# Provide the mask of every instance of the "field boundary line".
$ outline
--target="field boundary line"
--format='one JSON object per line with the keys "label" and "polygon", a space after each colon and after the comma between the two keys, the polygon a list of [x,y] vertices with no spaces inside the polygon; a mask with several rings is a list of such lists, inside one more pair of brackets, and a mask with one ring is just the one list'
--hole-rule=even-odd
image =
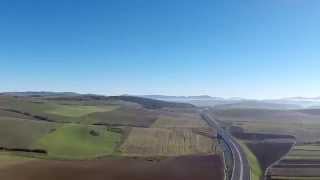
{"label": "field boundary line", "polygon": [[280,159],[276,161],[267,167],[264,173],[264,178],[262,179],[267,180],[268,180],[267,178],[267,174],[272,167],[277,164],[282,160],[290,153],[297,143],[297,142],[295,139],[291,147],[288,152],[281,157],[280,158]]}

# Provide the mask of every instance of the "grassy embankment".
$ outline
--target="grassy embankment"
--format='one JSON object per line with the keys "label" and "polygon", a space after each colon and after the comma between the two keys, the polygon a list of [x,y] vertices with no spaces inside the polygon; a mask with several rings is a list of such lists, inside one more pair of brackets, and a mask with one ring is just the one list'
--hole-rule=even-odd
{"label": "grassy embankment", "polygon": [[252,180],[260,180],[263,175],[264,175],[259,163],[259,162],[256,157],[246,145],[244,141],[238,140],[237,140],[240,145],[244,151],[246,155],[249,162],[249,163],[251,170],[251,176]]}

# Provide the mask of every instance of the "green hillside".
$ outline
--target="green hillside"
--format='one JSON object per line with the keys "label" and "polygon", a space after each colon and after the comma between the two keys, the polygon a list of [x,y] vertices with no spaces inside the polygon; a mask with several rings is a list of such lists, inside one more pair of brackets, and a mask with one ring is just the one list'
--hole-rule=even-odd
{"label": "green hillside", "polygon": [[120,142],[121,138],[121,134],[119,133],[108,131],[107,128],[95,126],[80,125],[74,124],[66,124],[59,128],[55,131],[41,138],[34,147],[47,150],[49,156],[53,157],[70,159],[71,158],[80,158],[95,157],[103,155],[110,155],[114,153],[116,147]]}

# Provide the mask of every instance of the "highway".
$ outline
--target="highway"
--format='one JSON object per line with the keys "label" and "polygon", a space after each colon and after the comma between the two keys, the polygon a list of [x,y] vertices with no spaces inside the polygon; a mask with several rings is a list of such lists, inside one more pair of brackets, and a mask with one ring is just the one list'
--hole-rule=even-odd
{"label": "highway", "polygon": [[229,133],[219,126],[218,122],[206,111],[208,110],[202,110],[201,113],[202,118],[212,127],[217,129],[218,133],[218,135],[227,145],[231,150],[233,158],[233,168],[231,180],[250,180],[250,167],[247,159],[246,156],[241,147],[236,141]]}

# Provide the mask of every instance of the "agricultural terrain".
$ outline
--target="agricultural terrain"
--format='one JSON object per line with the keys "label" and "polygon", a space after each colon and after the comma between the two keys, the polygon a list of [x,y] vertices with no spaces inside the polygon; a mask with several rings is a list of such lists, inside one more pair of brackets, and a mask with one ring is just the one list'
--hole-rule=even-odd
{"label": "agricultural terrain", "polygon": [[318,145],[320,138],[320,113],[319,109],[280,110],[247,108],[241,109],[237,108],[213,109],[211,112],[225,128],[229,130],[238,140],[242,145],[245,150],[251,166],[254,179],[261,179],[266,176],[269,179],[320,179],[320,170],[319,161],[320,149]]}
{"label": "agricultural terrain", "polygon": [[206,180],[219,179],[223,179],[222,161],[219,156],[206,155],[202,156],[190,156],[172,157],[156,162],[141,159],[123,158],[119,158],[95,160],[69,161],[37,160],[10,156],[10,157],[0,155],[0,160],[4,159],[7,166],[6,168],[0,166],[0,175],[1,179],[28,180],[57,180],[69,180],[71,179],[86,180],[92,179],[97,180],[122,180],[126,179],[135,180],[147,180],[151,179],[160,180],[166,179],[183,180],[188,180],[201,179]]}
{"label": "agricultural terrain", "polygon": [[275,165],[268,171],[268,175],[270,179],[301,179],[305,180],[312,179],[318,179],[320,176],[320,146],[316,141],[315,143],[297,144],[288,155]]}
{"label": "agricultural terrain", "polygon": [[210,128],[201,117],[197,108],[191,104],[168,102],[128,96],[115,96],[111,97],[92,95],[66,94],[30,94],[26,95],[22,94],[16,95],[0,94],[0,179],[26,180],[55,179],[70,179],[75,174],[80,175],[75,179],[102,179],[106,177],[119,180],[134,179],[148,179],[152,176],[156,179],[223,179],[224,173],[222,160],[215,129]]}

